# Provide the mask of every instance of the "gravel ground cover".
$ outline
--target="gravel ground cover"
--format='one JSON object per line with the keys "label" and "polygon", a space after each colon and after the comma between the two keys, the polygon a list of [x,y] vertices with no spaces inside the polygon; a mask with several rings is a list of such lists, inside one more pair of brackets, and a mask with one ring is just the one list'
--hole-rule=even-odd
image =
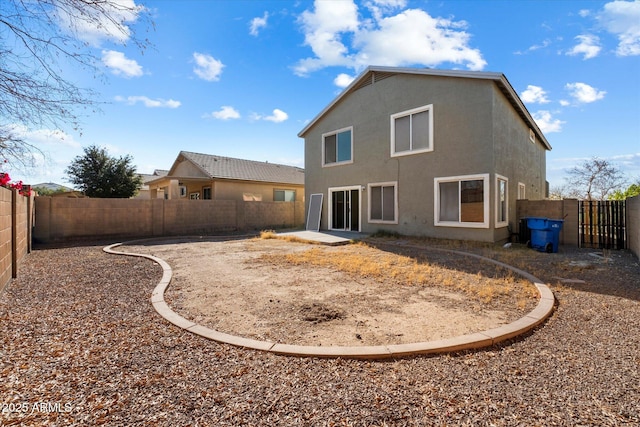
{"label": "gravel ground cover", "polygon": [[[640,267],[636,259],[626,252],[607,253],[604,259],[589,254],[594,251],[573,250],[556,254],[538,254],[533,251],[514,251],[509,259],[516,265],[524,256],[533,273],[550,284],[559,302],[553,317],[528,336],[480,351],[383,361],[367,361],[284,357],[215,343],[176,328],[157,315],[148,300],[161,275],[160,268],[149,260],[103,254],[103,245],[34,250],[21,265],[19,276],[0,295],[0,425],[7,425],[144,425],[177,426],[233,425],[374,426],[433,425],[513,426],[636,425],[640,422]],[[496,258],[507,256],[497,250]]]}

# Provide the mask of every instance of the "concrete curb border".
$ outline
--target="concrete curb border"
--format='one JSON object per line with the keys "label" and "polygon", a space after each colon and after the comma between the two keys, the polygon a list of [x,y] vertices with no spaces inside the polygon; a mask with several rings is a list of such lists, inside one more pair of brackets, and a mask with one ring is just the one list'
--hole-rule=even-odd
{"label": "concrete curb border", "polygon": [[[135,241],[116,243],[103,248],[104,252],[112,254],[147,258],[159,264],[163,270],[163,276],[152,292],[151,301],[154,308],[161,316],[174,325],[197,335],[219,342],[255,350],[268,351],[279,355],[332,358],[375,359],[396,358],[417,355],[447,353],[484,348],[529,332],[542,323],[551,315],[554,309],[555,299],[551,290],[533,275],[504,263],[475,254],[460,251],[436,248],[427,249],[454,253],[478,258],[510,269],[533,283],[540,293],[540,300],[533,310],[521,318],[509,324],[483,331],[441,340],[391,345],[367,346],[340,346],[324,347],[295,345],[266,341],[261,341],[228,334],[204,327],[186,319],[173,311],[164,300],[164,294],[172,279],[172,270],[168,263],[160,258],[150,255],[118,251],[114,249],[122,245],[142,243],[142,239]],[[408,245],[400,246],[424,250],[419,246]],[[163,240],[167,238],[144,239],[146,240]],[[223,235],[217,238],[224,239]]]}

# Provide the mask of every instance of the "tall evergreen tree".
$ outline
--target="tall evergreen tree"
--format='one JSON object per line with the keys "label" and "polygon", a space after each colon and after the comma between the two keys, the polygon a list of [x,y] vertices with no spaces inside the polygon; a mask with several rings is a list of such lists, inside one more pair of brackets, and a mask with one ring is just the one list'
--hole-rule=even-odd
{"label": "tall evergreen tree", "polygon": [[97,198],[128,198],[134,196],[142,186],[142,179],[132,164],[132,157],[128,155],[118,158],[109,156],[106,150],[93,145],[85,148],[83,156],[77,156],[64,172],[69,176],[69,181],[87,196]]}

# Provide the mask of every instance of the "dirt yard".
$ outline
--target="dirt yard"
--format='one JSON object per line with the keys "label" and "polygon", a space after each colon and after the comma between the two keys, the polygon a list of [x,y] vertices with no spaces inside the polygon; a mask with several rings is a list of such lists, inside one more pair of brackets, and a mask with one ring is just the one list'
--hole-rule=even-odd
{"label": "dirt yard", "polygon": [[162,258],[171,265],[174,275],[165,297],[172,309],[187,319],[219,331],[255,339],[310,346],[395,344],[436,340],[480,331],[506,324],[523,316],[537,304],[537,293],[533,286],[492,264],[450,253],[402,248],[392,251],[388,248],[361,244],[332,247],[277,240],[249,239],[222,241],[165,241],[143,246],[126,246],[123,250],[150,254]]}

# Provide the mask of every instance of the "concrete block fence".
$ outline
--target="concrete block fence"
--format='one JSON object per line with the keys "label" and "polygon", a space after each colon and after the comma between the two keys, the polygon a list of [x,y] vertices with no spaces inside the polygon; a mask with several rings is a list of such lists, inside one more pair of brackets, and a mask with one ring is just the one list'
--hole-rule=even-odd
{"label": "concrete block fence", "polygon": [[11,279],[17,277],[19,264],[27,253],[31,250],[33,216],[34,210],[34,196],[21,196],[17,190],[0,187],[0,293],[11,280]]}
{"label": "concrete block fence", "polygon": [[234,231],[251,231],[272,228],[285,228],[302,226],[304,222],[304,202],[250,202],[227,200],[102,199],[37,197],[35,201],[36,219],[33,237],[35,242],[45,243],[78,240],[99,239],[124,239],[181,235],[203,235]]}

